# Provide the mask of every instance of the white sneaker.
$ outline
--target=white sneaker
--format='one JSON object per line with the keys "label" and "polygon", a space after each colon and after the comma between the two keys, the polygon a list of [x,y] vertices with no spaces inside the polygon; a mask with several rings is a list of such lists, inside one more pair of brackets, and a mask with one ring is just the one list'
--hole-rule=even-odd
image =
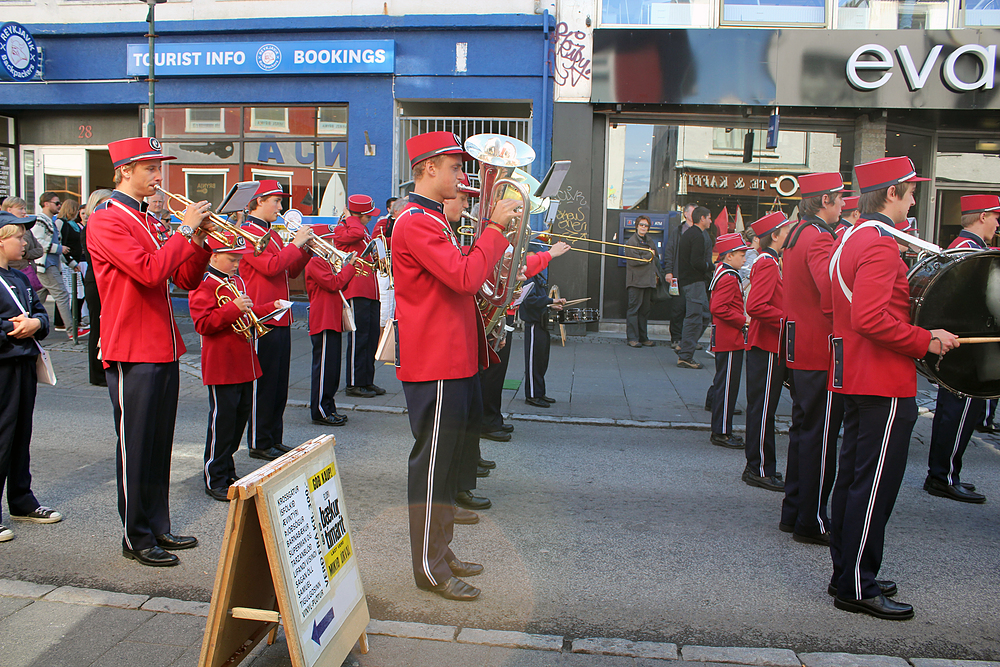
{"label": "white sneaker", "polygon": [[11,530],[0,524],[0,542],[5,542],[14,539],[14,534]]}
{"label": "white sneaker", "polygon": [[40,506],[26,515],[15,515],[11,514],[11,519],[18,521],[28,521],[43,524],[55,523],[61,521],[63,517],[59,512],[43,506]]}

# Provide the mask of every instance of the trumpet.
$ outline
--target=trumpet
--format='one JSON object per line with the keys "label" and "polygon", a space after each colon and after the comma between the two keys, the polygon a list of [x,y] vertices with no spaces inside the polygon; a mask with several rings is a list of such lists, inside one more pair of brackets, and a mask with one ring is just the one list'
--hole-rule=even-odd
{"label": "trumpet", "polygon": [[[600,244],[606,246],[627,247],[642,251],[644,253],[649,251],[649,257],[627,257],[617,253],[612,253],[581,248],[571,247],[574,251],[600,255],[610,257],[631,259],[645,263],[651,262],[655,256],[655,251],[651,248],[643,248],[636,246],[629,246],[625,244],[602,241],[584,237],[561,234],[554,233],[550,231],[543,231],[535,234],[536,238],[541,237],[548,237],[565,239],[570,245],[577,241],[581,241]],[[542,241],[535,241],[539,244],[552,246]]]}
{"label": "trumpet", "polygon": [[[231,326],[236,333],[242,334],[248,341],[253,342],[255,336],[259,338],[269,332],[270,328],[261,323],[252,310],[246,310]],[[244,295],[233,284],[227,281],[219,283],[215,293],[217,302],[220,307]],[[223,293],[224,287],[229,290],[230,294]]]}
{"label": "trumpet", "polygon": [[[260,255],[268,245],[272,237],[272,233],[270,230],[262,236],[257,236],[229,222],[214,212],[210,212],[210,218],[215,225],[224,231],[244,238],[254,249],[254,256]],[[188,206],[193,205],[195,202],[181,195],[170,193],[158,185],[154,188],[163,193],[167,198],[167,202],[171,199],[175,199]],[[216,232],[208,232],[209,236],[224,244],[228,245],[229,241],[223,234]],[[168,203],[164,205],[171,214],[183,220],[183,213],[170,207]]]}
{"label": "trumpet", "polygon": [[[305,245],[315,254],[329,263],[336,273],[341,271],[345,261],[354,258],[355,267],[358,275],[366,276],[373,265],[358,258],[354,257],[354,253],[346,253],[336,248],[334,244],[320,237],[310,228],[310,235]],[[293,236],[302,226],[302,215],[297,209],[291,209],[285,212],[284,219],[285,229]]]}
{"label": "trumpet", "polygon": [[391,255],[384,235],[380,233],[374,240],[375,246],[376,257],[374,265],[379,277],[388,279],[389,283],[389,289],[394,289],[391,265]]}

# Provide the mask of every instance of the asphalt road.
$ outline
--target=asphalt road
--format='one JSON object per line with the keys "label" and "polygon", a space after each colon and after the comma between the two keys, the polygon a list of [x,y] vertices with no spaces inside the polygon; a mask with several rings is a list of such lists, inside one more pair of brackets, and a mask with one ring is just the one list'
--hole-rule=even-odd
{"label": "asphalt road", "polygon": [[[460,558],[484,563],[487,571],[474,582],[485,591],[475,603],[448,602],[414,588],[410,572],[405,506],[405,462],[411,442],[406,416],[353,412],[349,426],[334,430],[353,534],[372,617],[587,637],[598,636],[720,646],[751,646],[949,658],[1000,659],[1000,570],[996,548],[1000,525],[1000,470],[996,445],[977,438],[966,455],[963,480],[975,482],[990,500],[985,505],[971,506],[928,496],[921,488],[926,468],[926,445],[914,440],[907,472],[889,529],[882,575],[900,582],[899,599],[916,605],[916,619],[902,624],[835,611],[825,591],[830,569],[827,549],[797,544],[777,529],[781,495],[742,484],[742,453],[708,445],[706,432],[516,422],[515,439],[506,445],[484,441],[484,455],[497,461],[497,470],[480,487],[495,503],[478,526],[457,526],[454,548]],[[85,387],[40,389],[32,451],[33,487],[41,502],[64,511],[67,520],[55,525],[14,524],[16,540],[0,545],[0,577],[196,600],[210,599],[227,506],[204,495],[201,471],[208,398],[194,393],[181,401],[175,438],[171,494],[174,533],[198,535],[201,547],[180,553],[182,565],[167,569],[145,568],[122,558],[116,500],[114,438],[107,390]],[[286,443],[302,442],[323,433],[300,407],[286,411]],[[237,457],[238,472],[246,474],[257,465],[242,451]]]}

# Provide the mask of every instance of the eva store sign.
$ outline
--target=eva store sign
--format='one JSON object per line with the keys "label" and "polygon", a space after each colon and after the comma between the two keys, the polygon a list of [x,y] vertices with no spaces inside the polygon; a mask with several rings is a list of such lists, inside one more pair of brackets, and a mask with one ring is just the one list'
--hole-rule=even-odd
{"label": "eva store sign", "polygon": [[[966,44],[957,48],[945,58],[940,68],[941,77],[946,86],[955,92],[962,93],[983,89],[988,90],[993,89],[995,80],[996,45],[983,46],[978,44]],[[879,89],[887,83],[893,75],[893,53],[880,44],[865,44],[856,49],[847,61],[846,74],[850,85],[858,90],[867,91]],[[895,58],[898,62],[907,85],[912,93],[924,87],[940,58],[944,45],[938,44],[929,51],[919,67],[906,44],[895,48]],[[963,59],[972,61],[979,74],[971,81],[968,72],[964,80],[956,70]],[[860,71],[882,73],[877,78],[870,80],[861,77]]]}

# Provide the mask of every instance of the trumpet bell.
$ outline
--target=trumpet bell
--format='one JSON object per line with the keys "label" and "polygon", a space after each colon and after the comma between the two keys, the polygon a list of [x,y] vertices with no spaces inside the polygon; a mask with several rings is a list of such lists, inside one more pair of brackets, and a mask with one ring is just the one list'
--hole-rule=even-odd
{"label": "trumpet bell", "polygon": [[497,134],[478,134],[466,139],[464,146],[467,153],[478,161],[495,166],[504,167],[520,167],[531,163],[535,158],[535,152],[529,145],[515,138]]}

